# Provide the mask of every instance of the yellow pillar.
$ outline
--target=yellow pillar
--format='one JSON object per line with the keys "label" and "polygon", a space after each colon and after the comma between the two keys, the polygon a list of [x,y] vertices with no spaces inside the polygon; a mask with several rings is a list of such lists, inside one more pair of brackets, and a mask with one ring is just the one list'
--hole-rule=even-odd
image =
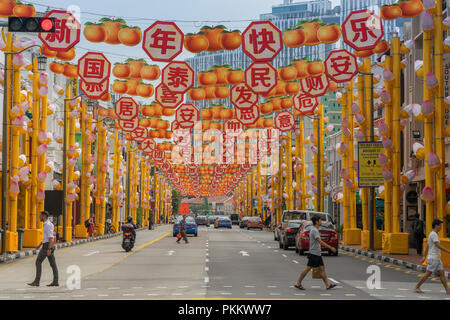
{"label": "yellow pillar", "polygon": [[304,134],[304,124],[303,120],[301,120],[299,125],[300,131],[300,148],[299,153],[300,151],[301,167],[300,171],[301,191],[302,194],[301,199],[301,208],[302,210],[306,210],[306,160],[305,156],[304,139],[305,139]]}
{"label": "yellow pillar", "polygon": [[318,156],[319,165],[320,169],[320,174],[318,178],[319,180],[320,178],[320,192],[321,196],[319,200],[320,207],[320,211],[323,212],[324,210],[324,197],[325,193],[324,178],[324,170],[325,172],[324,163],[324,147],[325,143],[324,126],[324,115],[323,104],[319,104],[319,118],[318,122],[319,126],[319,133],[321,141],[321,146],[320,150],[321,150],[320,154]]}
{"label": "yellow pillar", "polygon": [[286,150],[286,155],[285,155],[287,167],[286,165],[286,169],[287,173],[286,178],[286,188],[288,196],[286,200],[286,206],[287,210],[293,210],[294,208],[294,194],[292,184],[293,184],[292,163],[292,134],[293,133],[289,132],[287,137]]}
{"label": "yellow pillar", "polygon": [[[383,183],[385,187],[384,206],[384,231],[387,233],[391,233],[392,219],[392,181]],[[388,132],[387,137],[392,140],[392,99],[389,103],[385,104],[385,122],[388,127]],[[385,61],[385,66],[388,70],[392,71],[392,59],[390,56],[386,56]],[[392,152],[387,149],[385,153],[390,162],[388,169],[392,171]],[[392,97],[392,87],[391,82],[385,81],[385,90],[389,92],[390,96]]]}
{"label": "yellow pillar", "polygon": [[[344,194],[343,203],[343,224],[344,234],[345,236],[346,230],[350,228],[349,213],[349,191],[344,182],[343,187],[343,196]],[[348,92],[344,92],[343,97],[344,103],[341,104],[342,110],[342,119],[347,118],[348,120],[347,106]],[[342,156],[343,160],[342,161],[342,169],[348,171],[348,157],[346,152]],[[348,148],[348,138],[343,135],[342,138],[343,142]],[[346,240],[344,236],[344,245]]]}
{"label": "yellow pillar", "polygon": [[[47,115],[48,109],[47,96],[41,98],[41,111],[40,126],[40,130],[43,131],[47,132]],[[39,156],[38,159],[38,173],[45,171],[46,167],[46,154],[44,153],[44,154]],[[44,211],[45,205],[45,199],[43,200],[39,200],[38,203],[38,211],[39,213],[43,211]],[[38,182],[38,189],[43,190],[45,193],[45,181],[43,182]]]}
{"label": "yellow pillar", "polygon": [[80,223],[75,226],[75,236],[78,238],[88,238],[87,230],[84,224],[84,221],[90,219],[89,213],[86,209],[87,195],[86,188],[87,190],[87,173],[88,161],[87,148],[88,134],[86,133],[88,128],[88,121],[86,113],[87,111],[87,107],[84,101],[81,106],[82,107],[81,112],[81,145],[82,149],[81,160],[82,165],[81,169],[80,186]]}

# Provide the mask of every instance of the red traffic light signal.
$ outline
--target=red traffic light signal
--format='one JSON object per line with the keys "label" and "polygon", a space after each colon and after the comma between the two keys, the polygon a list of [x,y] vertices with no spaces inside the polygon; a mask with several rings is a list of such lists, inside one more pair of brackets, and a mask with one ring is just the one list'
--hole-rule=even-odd
{"label": "red traffic light signal", "polygon": [[43,31],[44,32],[50,32],[54,27],[54,21],[52,19],[48,18],[45,18],[41,20],[41,28]]}
{"label": "red traffic light signal", "polygon": [[37,33],[46,32],[55,32],[55,18],[31,17],[8,17],[8,32],[25,32],[34,33],[39,32]]}

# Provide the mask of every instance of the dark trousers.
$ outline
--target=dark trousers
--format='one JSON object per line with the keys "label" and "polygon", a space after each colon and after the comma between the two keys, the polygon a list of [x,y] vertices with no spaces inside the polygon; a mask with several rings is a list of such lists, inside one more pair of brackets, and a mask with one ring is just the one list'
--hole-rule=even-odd
{"label": "dark trousers", "polygon": [[417,236],[415,236],[416,248],[418,256],[419,255],[421,255],[423,250],[423,237]]}
{"label": "dark trousers", "polygon": [[38,256],[36,260],[36,277],[34,281],[35,282],[39,283],[40,281],[42,270],[42,263],[47,257],[53,272],[53,282],[56,283],[58,282],[58,271],[54,255],[54,248],[52,248],[51,256],[47,256],[48,243],[44,243],[43,246],[39,252]]}
{"label": "dark trousers", "polygon": [[[186,243],[188,243],[186,231],[184,230],[180,230],[180,232],[182,236],[182,238]],[[177,240],[178,243],[181,239],[181,238]]]}

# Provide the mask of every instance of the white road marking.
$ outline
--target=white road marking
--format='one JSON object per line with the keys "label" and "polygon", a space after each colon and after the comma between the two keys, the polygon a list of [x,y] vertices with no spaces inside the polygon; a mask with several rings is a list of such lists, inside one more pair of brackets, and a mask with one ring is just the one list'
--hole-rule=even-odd
{"label": "white road marking", "polygon": [[431,292],[431,290],[426,289],[422,289],[423,292]]}
{"label": "white road marking", "polygon": [[178,286],[177,288],[183,289],[184,288],[188,288],[188,286]]}
{"label": "white road marking", "polygon": [[295,260],[291,260],[295,263],[298,264],[299,262]]}
{"label": "white road marking", "polygon": [[270,293],[269,295],[273,296],[274,295],[280,295],[280,293]]}
{"label": "white road marking", "polygon": [[155,287],[158,289],[167,289],[168,287],[163,286],[161,287]]}
{"label": "white road marking", "polygon": [[143,289],[143,287],[133,287],[133,289]]}
{"label": "white road marking", "polygon": [[395,298],[405,298],[405,296],[398,295],[394,295]]}
{"label": "white road marking", "polygon": [[172,293],[172,295],[176,296],[180,296],[184,294],[180,293]]}
{"label": "white road marking", "polygon": [[408,291],[411,289],[399,288],[398,289],[398,290],[403,291]]}
{"label": "white road marking", "polygon": [[84,297],[84,295],[72,295],[72,297]]}
{"label": "white road marking", "polygon": [[345,294],[345,296],[352,297],[357,296],[354,294]]}
{"label": "white road marking", "polygon": [[274,250],[274,252],[278,252],[280,250]]}
{"label": "white road marking", "polygon": [[[211,286],[207,285],[203,285],[200,287],[204,288],[208,288]],[[208,279],[208,281],[209,281],[209,280]]]}
{"label": "white road marking", "polygon": [[319,294],[322,296],[331,296],[331,294]]}
{"label": "white road marking", "polygon": [[207,259],[206,257],[205,262],[208,263],[209,261],[208,257]]}
{"label": "white road marking", "polygon": [[175,253],[176,252],[172,250],[168,251],[167,254],[168,256],[172,256],[174,252]]}
{"label": "white road marking", "polygon": [[433,297],[422,296],[417,297],[420,299],[430,299]]}
{"label": "white road marking", "polygon": [[249,256],[248,252],[244,251],[240,251],[239,253],[243,256]]}
{"label": "white road marking", "polygon": [[256,293],[244,293],[247,295],[256,295]]}
{"label": "white road marking", "polygon": [[296,296],[304,296],[307,294],[303,293],[295,293]]}
{"label": "white road marking", "polygon": [[269,288],[277,288],[277,286],[266,286]]}
{"label": "white road marking", "polygon": [[313,288],[317,289],[322,287],[318,286],[312,286],[312,288]]}
{"label": "white road marking", "polygon": [[56,296],[52,295],[54,296],[49,296],[49,298],[58,298],[58,296]]}
{"label": "white road marking", "polygon": [[339,283],[341,283],[332,278],[327,278],[337,284]]}
{"label": "white road marking", "polygon": [[97,290],[97,288],[88,288],[85,290]]}
{"label": "white road marking", "polygon": [[84,256],[90,256],[101,252],[99,251],[94,251],[87,254],[82,255]]}
{"label": "white road marking", "polygon": [[370,294],[370,296],[377,297],[383,296],[379,294]]}
{"label": "white road marking", "polygon": [[254,288],[256,286],[247,285],[244,287],[249,288]]}
{"label": "white road marking", "polygon": [[150,293],[146,295],[150,296],[157,296],[160,294],[152,293]]}
{"label": "white road marking", "polygon": [[106,294],[98,294],[99,297],[107,297],[110,295]]}
{"label": "white road marking", "polygon": [[205,267],[205,271],[209,271],[209,267]]}
{"label": "white road marking", "polygon": [[354,288],[361,289],[366,289],[366,287],[357,286]]}
{"label": "white road marking", "polygon": [[108,290],[117,290],[121,288],[118,287],[110,287],[112,288],[108,288]]}
{"label": "white road marking", "polygon": [[204,254],[207,256],[209,256],[209,253],[207,252]]}
{"label": "white road marking", "polygon": [[21,288],[15,290],[19,291],[25,291],[27,289]]}
{"label": "white road marking", "polygon": [[11,297],[7,296],[0,296],[0,299],[8,299]]}
{"label": "white road marking", "polygon": [[232,288],[232,286],[224,286],[224,288]]}
{"label": "white road marking", "polygon": [[205,283],[209,283],[210,280],[209,277],[205,277],[204,281]]}
{"label": "white road marking", "polygon": [[23,298],[28,299],[30,299],[34,297],[32,296],[23,296]]}
{"label": "white road marking", "polygon": [[233,293],[225,292],[221,292],[222,295],[230,295]]}

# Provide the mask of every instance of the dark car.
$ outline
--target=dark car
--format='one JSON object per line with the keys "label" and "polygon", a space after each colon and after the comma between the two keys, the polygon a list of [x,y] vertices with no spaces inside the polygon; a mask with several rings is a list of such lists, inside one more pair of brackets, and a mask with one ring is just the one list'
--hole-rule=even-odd
{"label": "dark car", "polygon": [[227,216],[220,216],[216,219],[215,224],[215,228],[225,227],[226,228],[232,228],[232,224],[231,219]]}
{"label": "dark car", "polygon": [[[321,251],[327,251],[331,255],[338,256],[338,235],[332,223],[326,223],[322,222],[322,224],[319,228],[320,237],[324,242],[333,247],[336,248],[336,252],[334,253],[325,247],[321,246]],[[310,240],[310,231],[313,225],[311,221],[306,221],[302,223],[302,224],[295,238],[296,252],[302,255],[309,250]]]}
{"label": "dark car", "polygon": [[213,226],[218,216],[216,215],[209,215],[208,218],[208,222],[209,224],[213,224]]}
{"label": "dark car", "polygon": [[209,226],[209,224],[208,217],[206,216],[197,216],[195,219],[195,220],[198,226],[199,225],[204,225]]}
{"label": "dark car", "polygon": [[250,217],[246,216],[244,218],[243,216],[239,222],[239,227],[242,228],[246,228],[247,226],[247,222]]}
{"label": "dark car", "polygon": [[257,217],[250,217],[247,221],[247,230],[255,228],[257,228],[261,230],[263,230],[263,223],[260,217],[256,216]]}
{"label": "dark car", "polygon": [[239,214],[231,214],[230,216],[232,223],[232,224],[239,225]]}
{"label": "dark car", "polygon": [[303,222],[303,220],[292,220],[290,221],[289,221],[286,228],[281,230],[280,229],[279,242],[279,247],[287,251],[290,246],[295,246],[296,242],[295,241],[295,237],[300,227]]}

